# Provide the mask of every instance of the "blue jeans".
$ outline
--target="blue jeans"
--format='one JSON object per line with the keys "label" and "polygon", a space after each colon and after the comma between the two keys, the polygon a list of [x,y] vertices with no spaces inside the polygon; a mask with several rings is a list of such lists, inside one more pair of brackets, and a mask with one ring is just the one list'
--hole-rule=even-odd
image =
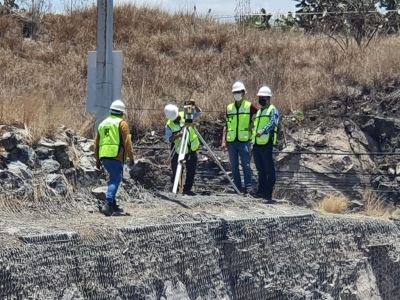
{"label": "blue jeans", "polygon": [[113,159],[105,158],[101,159],[101,160],[104,167],[109,174],[110,180],[109,178],[108,188],[106,196],[106,201],[107,203],[111,203],[116,201],[116,196],[118,188],[122,180],[123,170],[123,164],[121,161]]}
{"label": "blue jeans", "polygon": [[240,174],[239,169],[239,156],[240,158],[241,166],[243,171],[245,187],[248,191],[252,189],[252,174],[251,165],[250,142],[242,142],[236,141],[234,142],[228,142],[227,145],[230,162],[232,169],[233,180],[237,188],[240,190],[242,189],[242,183]]}
{"label": "blue jeans", "polygon": [[253,154],[254,160],[258,173],[258,189],[257,193],[261,194],[267,198],[272,198],[274,188],[276,181],[276,177],[273,156],[273,145],[253,145]]}

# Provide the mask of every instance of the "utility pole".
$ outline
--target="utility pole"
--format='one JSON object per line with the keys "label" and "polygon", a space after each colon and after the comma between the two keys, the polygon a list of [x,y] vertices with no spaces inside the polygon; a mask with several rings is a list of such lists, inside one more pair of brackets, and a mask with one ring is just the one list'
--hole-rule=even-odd
{"label": "utility pole", "polygon": [[86,101],[86,112],[96,114],[95,131],[96,132],[101,121],[109,115],[109,107],[114,100],[121,99],[123,58],[122,51],[113,51],[113,0],[97,0],[97,51],[89,51],[88,60],[87,88]]}
{"label": "utility pole", "polygon": [[109,108],[113,100],[113,0],[97,0],[97,44],[96,67],[96,113],[96,129],[100,123],[101,120],[108,116]]}

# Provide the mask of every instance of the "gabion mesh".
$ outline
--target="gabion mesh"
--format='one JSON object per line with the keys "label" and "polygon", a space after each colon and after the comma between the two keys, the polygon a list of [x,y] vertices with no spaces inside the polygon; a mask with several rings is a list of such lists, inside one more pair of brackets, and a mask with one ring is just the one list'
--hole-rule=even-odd
{"label": "gabion mesh", "polygon": [[218,209],[196,214],[197,201],[183,199],[174,199],[186,207],[179,210],[170,208],[169,204],[162,204],[155,210],[134,207],[137,213],[130,217],[104,218],[95,213],[90,214],[74,209],[71,203],[69,213],[41,216],[42,212],[31,213],[21,209],[14,213],[4,208],[1,219],[0,245],[0,299],[222,299],[399,299],[400,292],[399,243],[399,232],[396,225],[385,220],[355,216],[322,215],[313,211],[284,204],[266,205],[245,199],[233,208],[234,196],[218,198]]}

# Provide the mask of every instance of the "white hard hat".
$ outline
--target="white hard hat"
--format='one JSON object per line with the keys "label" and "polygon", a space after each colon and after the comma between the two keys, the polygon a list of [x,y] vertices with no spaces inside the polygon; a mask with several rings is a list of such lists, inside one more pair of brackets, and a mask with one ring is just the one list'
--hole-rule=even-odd
{"label": "white hard hat", "polygon": [[172,121],[176,119],[177,118],[179,114],[178,107],[176,105],[172,104],[169,104],[165,106],[164,111],[166,118]]}
{"label": "white hard hat", "polygon": [[110,107],[110,110],[115,111],[121,112],[125,112],[125,107],[124,103],[120,100],[117,100],[113,101]]}
{"label": "white hard hat", "polygon": [[232,87],[232,92],[235,92],[245,90],[243,91],[247,92],[245,87],[243,83],[238,81],[239,82],[235,82]]}
{"label": "white hard hat", "polygon": [[257,94],[257,96],[265,96],[272,97],[273,95],[273,94],[270,88],[266,86],[264,86],[260,88]]}

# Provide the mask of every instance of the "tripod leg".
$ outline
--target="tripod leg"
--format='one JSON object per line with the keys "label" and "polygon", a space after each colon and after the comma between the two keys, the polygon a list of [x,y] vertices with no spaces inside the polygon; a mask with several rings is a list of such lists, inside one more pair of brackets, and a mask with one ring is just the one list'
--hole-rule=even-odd
{"label": "tripod leg", "polygon": [[174,155],[175,151],[175,145],[170,151],[169,156],[165,162],[165,163],[167,166],[170,162],[171,164],[171,161]]}
{"label": "tripod leg", "polygon": [[181,176],[183,164],[183,160],[184,160],[187,147],[187,145],[189,137],[189,132],[187,128],[185,126],[183,133],[182,140],[179,151],[178,159],[178,163],[173,187],[173,193],[177,193],[179,181]]}
{"label": "tripod leg", "polygon": [[200,140],[214,160],[214,162],[218,165],[221,170],[225,175],[229,181],[236,192],[237,194],[241,195],[241,193],[236,186],[230,177],[222,166],[218,159],[209,147],[203,138],[198,131],[197,128],[193,127],[196,133]]}
{"label": "tripod leg", "polygon": [[185,179],[185,175],[184,177],[185,171],[185,167],[186,167],[182,162],[182,166],[180,180],[179,191],[182,195],[183,191]]}

